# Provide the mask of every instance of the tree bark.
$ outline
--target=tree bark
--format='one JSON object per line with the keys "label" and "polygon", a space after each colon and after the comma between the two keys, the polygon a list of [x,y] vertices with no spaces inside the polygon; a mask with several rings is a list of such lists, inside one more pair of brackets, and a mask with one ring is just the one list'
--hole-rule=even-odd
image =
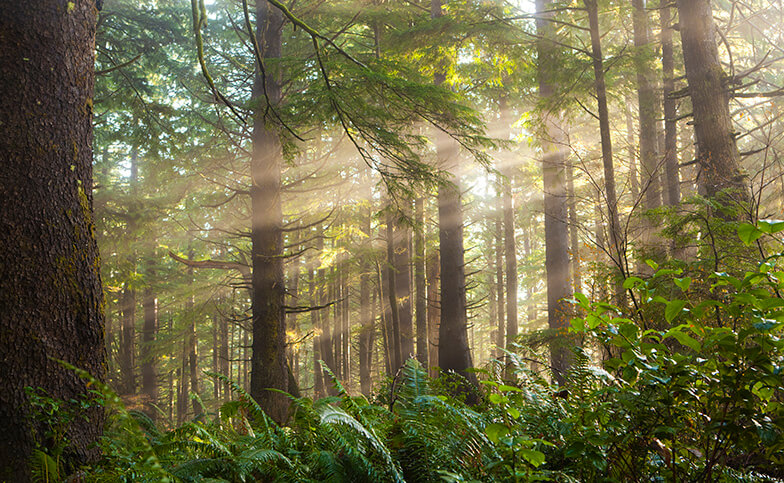
{"label": "tree bark", "polygon": [[391,353],[390,358],[392,372],[396,372],[402,363],[399,309],[397,291],[397,280],[395,267],[394,216],[390,207],[387,212],[386,219],[387,268],[386,273],[387,278],[386,283],[390,317],[389,319],[390,327],[388,334],[392,340],[388,342]]}
{"label": "tree bark", "polygon": [[[398,303],[398,309],[400,329],[400,338],[401,364],[409,358],[415,355],[414,348],[414,329],[412,309],[411,284],[411,252],[410,248],[411,236],[411,231],[407,224],[397,222],[395,226],[394,234],[395,244],[395,266],[396,282],[395,286]],[[405,214],[409,216],[410,210],[405,208]]]}
{"label": "tree bark", "polygon": [[661,196],[660,187],[656,111],[657,97],[654,85],[654,75],[650,59],[652,55],[652,44],[649,38],[649,25],[648,16],[645,10],[644,0],[632,0],[633,12],[634,43],[636,48],[635,65],[637,78],[640,130],[639,136],[642,179],[642,189],[644,193],[645,208],[649,210],[661,206]]}
{"label": "tree bark", "polygon": [[[147,285],[143,292],[143,300],[144,322],[142,334],[141,359],[142,393],[145,398],[145,412],[153,421],[157,420],[158,410],[154,407],[158,403],[158,389],[156,355],[154,348],[158,330],[158,314],[157,299],[151,286],[151,280],[147,279]],[[148,277],[152,271],[148,269]]]}
{"label": "tree bark", "polygon": [[428,321],[428,344],[429,374],[434,377],[437,373],[436,367],[439,359],[438,353],[440,326],[440,265],[439,256],[437,251],[432,251],[428,256],[426,264],[427,276],[427,299],[428,309],[427,313]]}
{"label": "tree bark", "polygon": [[[475,390],[478,383],[475,373],[466,371],[473,366],[467,331],[467,307],[466,296],[462,207],[459,178],[453,172],[457,162],[458,151],[456,145],[442,133],[437,133],[436,145],[438,165],[450,174],[447,182],[439,186],[438,195],[440,262],[441,266],[441,318],[439,338],[439,367],[445,371],[453,371],[461,375],[468,381],[469,385],[459,389],[465,394],[469,403],[476,402],[477,396]],[[431,0],[431,18],[437,18],[443,16],[441,0]],[[434,80],[437,86],[443,84],[445,77],[444,72],[437,72]]]}
{"label": "tree bark", "polygon": [[[30,452],[35,446],[35,433],[43,434],[41,422],[32,421],[25,386],[41,387],[49,397],[67,401],[87,394],[87,382],[52,359],[64,360],[103,380],[105,373],[104,320],[99,258],[92,215],[92,103],[94,79],[94,45],[96,12],[93,1],[75,0],[72,7],[39,0],[5,3],[0,18],[0,151],[2,158],[0,165],[0,272],[0,352],[2,359],[0,382],[0,481],[28,481]],[[101,433],[104,409],[95,407],[72,419],[65,433],[70,443],[63,460],[69,469],[94,460],[101,452],[95,444]]]}
{"label": "tree bark", "polygon": [[[267,63],[264,76],[261,72],[261,66],[257,66],[253,89],[253,101],[256,105],[252,135],[251,186],[252,225],[251,230],[252,252],[252,342],[250,394],[275,422],[283,423],[288,417],[289,398],[268,389],[288,390],[288,370],[285,351],[285,316],[284,309],[285,283],[283,271],[283,257],[281,186],[282,148],[277,130],[265,115],[268,101],[273,108],[278,106],[281,100],[281,77],[277,68]],[[255,39],[264,60],[281,58],[283,20],[281,12],[266,2],[258,2],[256,10],[256,26]]]}
{"label": "tree bark", "polygon": [[662,48],[663,98],[664,120],[664,130],[665,138],[663,146],[665,171],[665,202],[672,207],[680,202],[680,181],[677,151],[677,121],[676,101],[671,96],[675,89],[674,74],[674,62],[671,17],[671,8],[669,2],[664,2],[659,8]]}
{"label": "tree bark", "polygon": [[[370,396],[371,384],[371,359],[372,353],[371,338],[371,334],[373,326],[373,321],[370,314],[371,310],[370,302],[371,280],[371,273],[372,267],[369,260],[369,254],[372,247],[369,241],[365,247],[366,254],[361,263],[359,311],[360,322],[359,345],[359,369],[360,389],[363,395]],[[372,231],[371,220],[373,214],[369,211],[363,221],[363,229],[368,237],[368,239],[372,239],[371,235]]]}
{"label": "tree bark", "polygon": [[[564,139],[560,122],[560,112],[544,111],[541,116],[544,129],[542,144],[543,155],[542,160],[544,195],[545,240],[545,264],[547,283],[548,323],[553,338],[550,347],[550,357],[555,379],[559,384],[564,382],[563,376],[570,365],[570,343],[568,333],[568,304],[565,300],[570,294],[569,271],[566,182],[565,177],[566,154],[563,147]],[[551,0],[537,0],[537,33],[541,39],[537,44],[539,96],[546,100],[555,94],[556,86],[551,69],[558,64],[557,58],[560,54],[555,43],[555,32],[551,23],[552,13],[550,8]]]}
{"label": "tree bark", "polygon": [[512,172],[510,169],[502,179],[503,189],[504,246],[505,267],[506,279],[506,344],[508,345],[514,342],[518,334],[519,329],[518,308],[518,289],[517,258],[515,236],[514,209],[514,200],[512,194]]}
{"label": "tree bark", "polygon": [[740,157],[735,140],[728,102],[728,94],[723,83],[726,77],[720,64],[711,7],[709,0],[677,0],[685,68],[694,113],[694,129],[698,151],[697,156],[703,187],[708,198],[716,198],[726,205],[739,205],[740,211],[728,206],[718,212],[724,218],[740,218],[750,202],[750,193],[746,175],[741,171]]}
{"label": "tree bark", "polygon": [[415,305],[416,347],[416,353],[417,359],[426,369],[428,365],[427,309],[426,290],[425,256],[426,257],[425,249],[424,226],[425,221],[424,210],[424,198],[420,196],[415,200],[415,220],[416,220],[414,241],[415,249],[414,269],[415,275],[415,285],[416,301]]}
{"label": "tree bark", "polygon": [[[584,0],[588,13],[591,38],[594,76],[599,118],[602,158],[604,174],[604,193],[608,214],[610,246],[609,250],[612,260],[612,264],[620,271],[621,276],[615,286],[616,302],[620,305],[625,305],[625,294],[621,281],[625,259],[622,230],[619,218],[610,124],[601,43],[601,35],[599,27],[597,0]],[[632,170],[632,178],[636,177],[636,173]]]}

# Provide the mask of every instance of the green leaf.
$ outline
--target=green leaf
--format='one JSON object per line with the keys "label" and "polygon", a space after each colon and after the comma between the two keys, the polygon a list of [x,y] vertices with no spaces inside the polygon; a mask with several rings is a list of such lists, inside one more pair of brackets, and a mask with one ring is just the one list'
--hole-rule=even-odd
{"label": "green leaf", "polygon": [[686,301],[678,299],[667,302],[665,310],[665,319],[670,323],[682,312],[687,303]]}
{"label": "green leaf", "polygon": [[584,294],[577,292],[578,293],[574,293],[574,297],[582,308],[587,309],[590,307],[590,303],[588,299]]}
{"label": "green leaf", "polygon": [[545,463],[545,455],[541,452],[535,450],[527,449],[521,449],[520,453],[523,458],[534,467],[538,467]]}
{"label": "green leaf", "polygon": [[685,326],[682,325],[669,330],[665,334],[664,338],[671,337],[675,338],[679,343],[685,346],[690,348],[696,352],[700,351],[701,347],[700,342],[682,331]]}
{"label": "green leaf", "polygon": [[488,396],[489,401],[494,404],[500,404],[504,399],[505,398],[501,395],[496,393],[493,393]]}
{"label": "green leaf", "polygon": [[498,443],[499,439],[504,436],[508,434],[509,430],[506,426],[498,423],[491,423],[485,427],[485,432],[492,443]]}
{"label": "green leaf", "polygon": [[674,278],[674,283],[684,292],[688,290],[692,281],[692,278],[687,276],[688,277],[678,278]]}
{"label": "green leaf", "polygon": [[628,277],[623,283],[623,288],[627,290],[636,287],[636,286],[644,283],[644,282],[641,278],[637,277]]}
{"label": "green leaf", "polygon": [[577,332],[583,332],[585,329],[585,319],[581,318],[572,318],[571,321],[571,325],[573,330]]}
{"label": "green leaf", "polygon": [[744,223],[737,227],[737,233],[740,240],[744,242],[747,246],[749,245],[761,237],[765,233],[753,225],[746,223]]}
{"label": "green leaf", "polygon": [[784,231],[784,220],[758,220],[758,227],[761,232],[768,234],[778,233],[779,232]]}
{"label": "green leaf", "polygon": [[654,270],[657,270],[659,266],[656,262],[650,259],[644,260],[646,261],[644,262]]}

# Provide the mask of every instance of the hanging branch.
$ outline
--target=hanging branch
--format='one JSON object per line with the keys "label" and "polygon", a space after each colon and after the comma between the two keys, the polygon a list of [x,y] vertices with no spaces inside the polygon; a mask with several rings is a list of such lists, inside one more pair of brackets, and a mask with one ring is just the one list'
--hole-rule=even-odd
{"label": "hanging branch", "polygon": [[203,75],[214,95],[223,103],[227,106],[242,124],[246,124],[245,120],[235,108],[231,102],[217,89],[207,67],[204,57],[204,52],[203,41],[201,33],[201,27],[206,24],[206,10],[203,0],[191,0],[194,33],[196,38],[197,48],[197,56]]}

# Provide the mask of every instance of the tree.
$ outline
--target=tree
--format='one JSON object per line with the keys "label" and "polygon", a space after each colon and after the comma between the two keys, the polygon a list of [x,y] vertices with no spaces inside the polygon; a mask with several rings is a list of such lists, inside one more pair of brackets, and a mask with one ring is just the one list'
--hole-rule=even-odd
{"label": "tree", "polygon": [[274,68],[268,61],[265,67],[263,59],[276,59],[281,57],[283,18],[282,13],[267,2],[259,2],[256,11],[255,43],[262,58],[258,62],[253,91],[253,103],[257,104],[252,135],[251,186],[252,225],[251,229],[252,251],[252,298],[253,328],[250,393],[275,421],[282,422],[287,418],[289,401],[284,395],[268,389],[286,391],[288,387],[288,371],[285,355],[285,331],[282,220],[281,187],[282,149],[277,129],[267,117],[265,107],[275,108],[280,103],[282,79],[278,68]]}
{"label": "tree", "polygon": [[[710,0],[677,0],[686,76],[693,107],[694,129],[697,145],[697,157],[700,170],[700,179],[709,198],[717,198],[725,204],[740,205],[741,210],[736,210],[735,218],[743,214],[742,208],[748,208],[750,198],[746,175],[741,171],[740,160],[728,104],[729,99],[725,84],[726,77],[722,69],[715,39],[715,31]],[[725,217],[734,217],[726,207],[719,212]]]}
{"label": "tree", "polygon": [[[29,479],[28,462],[32,449],[54,443],[41,440],[46,422],[30,420],[31,408],[24,386],[41,387],[49,397],[66,400],[83,398],[87,391],[86,382],[56,361],[61,359],[103,379],[105,359],[103,302],[99,259],[92,216],[92,103],[94,80],[94,41],[97,10],[92,0],[76,0],[65,4],[40,1],[12,2],[4,6],[0,22],[0,109],[2,115],[0,181],[0,232],[0,272],[0,353],[3,359],[0,374],[0,481],[25,481]],[[69,448],[64,460],[71,466],[90,461],[99,454],[95,444],[102,431],[103,409],[95,407],[77,414],[66,430]]]}
{"label": "tree", "polygon": [[[441,322],[439,328],[439,365],[442,370],[458,372],[475,386],[477,383],[476,374],[466,371],[473,366],[467,332],[467,314],[462,209],[459,177],[454,173],[459,152],[454,141],[439,133],[436,143],[438,163],[449,175],[447,182],[439,186],[438,197],[441,296]],[[435,20],[443,16],[441,0],[431,0],[431,15]],[[444,74],[440,72],[435,75],[435,83],[440,86],[445,80]],[[473,389],[466,387],[469,401],[474,400],[475,394]]]}
{"label": "tree", "polygon": [[[553,341],[550,348],[550,357],[555,379],[561,383],[569,364],[570,354],[566,339],[568,323],[568,303],[564,300],[570,295],[569,272],[567,208],[565,171],[566,155],[562,128],[559,124],[561,113],[546,106],[542,115],[542,163],[544,198],[547,293],[548,325],[553,334]],[[558,50],[552,20],[553,14],[549,0],[537,0],[537,32],[540,38],[537,46],[539,95],[544,102],[550,102],[557,88],[552,67],[557,64]]]}

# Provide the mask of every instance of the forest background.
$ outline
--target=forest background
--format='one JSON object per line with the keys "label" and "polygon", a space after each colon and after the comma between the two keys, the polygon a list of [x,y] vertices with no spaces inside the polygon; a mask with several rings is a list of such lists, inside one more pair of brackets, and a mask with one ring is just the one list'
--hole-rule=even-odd
{"label": "forest background", "polygon": [[[575,474],[559,458],[575,457],[578,434],[553,457],[547,430],[524,429],[525,439],[504,441],[521,415],[515,396],[530,383],[547,399],[593,411],[617,378],[631,385],[644,380],[701,387],[712,383],[671,373],[687,358],[698,368],[716,346],[748,361],[764,352],[764,374],[731,382],[749,396],[742,416],[721,417],[757,429],[763,450],[732,432],[723,439],[674,447],[679,438],[648,428],[663,447],[641,455],[640,476],[659,463],[676,479],[680,470],[711,481],[713,467],[754,469],[781,476],[780,350],[777,335],[782,321],[779,274],[784,190],[781,111],[784,8],[777,1],[536,1],[322,1],[278,2],[105,0],[97,17],[92,201],[105,303],[105,381],[137,417],[163,430],[206,423],[237,394],[257,402],[271,425],[287,423],[302,397],[349,403],[359,394],[391,408],[418,376],[436,377],[433,391],[457,405],[490,405],[488,422],[476,425],[480,440],[512,449],[499,457],[511,477],[533,477],[536,468]],[[631,442],[590,442],[602,450],[590,457],[596,474],[636,472]],[[417,471],[396,460],[390,467],[411,478]],[[46,396],[27,395],[46,408]],[[756,336],[768,341],[749,349]],[[736,345],[725,347],[729,329]]]}

